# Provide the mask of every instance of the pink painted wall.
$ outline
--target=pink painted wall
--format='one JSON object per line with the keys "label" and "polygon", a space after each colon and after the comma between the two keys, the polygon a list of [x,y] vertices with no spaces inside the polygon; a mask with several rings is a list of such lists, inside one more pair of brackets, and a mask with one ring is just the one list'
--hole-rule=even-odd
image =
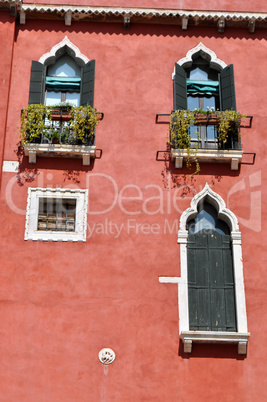
{"label": "pink painted wall", "polygon": [[[1,341],[0,390],[3,401],[35,402],[40,401],[130,402],[143,401],[239,401],[265,400],[267,371],[264,358],[267,348],[264,334],[266,330],[266,255],[262,241],[266,238],[266,210],[263,203],[266,196],[265,92],[266,32],[258,30],[253,36],[242,30],[228,30],[221,36],[216,29],[192,28],[185,32],[176,27],[138,25],[125,32],[120,24],[75,23],[67,29],[64,22],[39,21],[17,27],[12,74],[4,160],[20,160],[20,173],[3,173],[1,199],[1,246],[0,293]],[[185,355],[179,342],[177,284],[159,284],[158,276],[179,276],[179,247],[177,243],[177,227],[167,229],[179,221],[181,213],[189,206],[192,195],[200,191],[206,182],[226,201],[228,206],[238,217],[242,234],[248,324],[251,334],[247,357],[238,356],[236,346],[194,345],[192,355]],[[201,165],[201,174],[193,176],[186,168],[175,170],[172,163],[155,161],[156,151],[166,149],[167,126],[154,124],[156,113],[169,113],[173,106],[172,74],[175,63],[200,42],[212,50],[227,64],[234,63],[237,104],[239,112],[254,116],[252,129],[242,129],[243,152],[256,152],[255,164],[242,164],[239,171],[231,171],[228,165]],[[28,100],[31,60],[37,60],[66,36],[89,58],[96,59],[95,106],[106,115],[97,128],[96,145],[103,150],[103,155],[88,168],[82,167],[81,160],[39,158],[36,165],[29,165],[27,156],[19,155],[17,130],[21,109],[27,105]],[[86,243],[40,242],[24,241],[25,215],[28,187],[89,188],[88,229]],[[97,353],[104,347],[111,347],[116,353],[116,361],[108,367],[101,366]],[[123,229],[117,237],[114,224]],[[250,163],[252,158],[247,154],[243,160]],[[263,201],[261,209],[254,198]]]}
{"label": "pink painted wall", "polygon": [[[241,3],[240,0],[217,0],[210,2],[202,0],[131,0],[126,2],[123,0],[117,0],[113,1],[107,0],[91,0],[90,5],[84,0],[77,0],[74,5],[82,5],[86,7],[94,6],[101,7],[126,7],[131,8],[133,7],[142,8],[169,9],[186,10],[234,11],[240,12],[244,11],[253,12],[267,12],[266,0],[256,0],[252,2],[251,0],[243,0]],[[73,4],[73,0],[48,0],[45,4]],[[36,1],[30,0],[26,3],[39,3],[43,4],[41,0]]]}
{"label": "pink painted wall", "polygon": [[9,95],[10,75],[12,63],[12,56],[14,39],[15,27],[15,22],[14,18],[10,17],[9,12],[2,12],[2,17],[0,21],[0,39],[1,47],[0,70],[0,94],[1,92],[0,101],[0,122],[1,120],[0,129],[0,161],[1,167],[3,162],[3,157],[5,136],[6,122],[8,105]]}

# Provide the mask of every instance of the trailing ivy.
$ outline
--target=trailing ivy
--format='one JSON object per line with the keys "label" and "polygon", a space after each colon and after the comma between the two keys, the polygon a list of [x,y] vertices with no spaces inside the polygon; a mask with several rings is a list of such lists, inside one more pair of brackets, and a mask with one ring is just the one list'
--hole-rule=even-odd
{"label": "trailing ivy", "polygon": [[51,121],[51,109],[45,105],[39,104],[30,104],[27,108],[23,109],[21,114],[20,129],[20,135],[23,143],[28,143],[35,142],[35,138],[40,138],[41,135],[46,128],[45,123],[45,118]]}
{"label": "trailing ivy", "polygon": [[[218,119],[217,130],[217,137],[219,150],[227,142],[229,135],[236,134],[240,135],[239,130],[240,123],[242,118],[246,117],[238,112],[230,110],[220,111],[216,112],[211,109],[206,111],[202,109],[196,109],[192,111],[188,110],[176,110],[171,113],[169,128],[170,136],[169,144],[176,149],[186,149],[188,156],[186,164],[190,168],[190,157],[192,157],[196,163],[196,172],[200,171],[199,163],[197,157],[197,148],[191,148],[191,143],[190,126],[198,126],[199,124],[195,116],[198,114],[204,114]],[[196,134],[199,140],[199,133],[197,130],[195,134]]]}
{"label": "trailing ivy", "polygon": [[222,148],[223,144],[227,142],[229,135],[233,130],[238,133],[239,136],[240,134],[238,128],[239,128],[241,121],[241,119],[246,117],[238,112],[231,110],[226,110],[218,113],[219,125],[218,123],[217,130],[217,135],[219,148]]}
{"label": "trailing ivy", "polygon": [[[75,144],[79,141],[83,143],[94,135],[95,129],[100,119],[100,113],[90,106],[79,106],[81,107],[72,106],[68,104],[58,105],[54,107],[40,104],[33,104],[22,110],[20,126],[20,134],[23,144],[36,142],[40,141],[41,136],[44,135],[49,139],[59,138],[62,144],[67,142],[71,133],[71,143]],[[66,129],[64,132],[64,126],[61,131],[58,126],[53,126],[51,121],[53,113],[60,108],[70,116],[69,120],[64,122]]]}
{"label": "trailing ivy", "polygon": [[88,106],[73,107],[70,112],[73,118],[70,123],[70,128],[73,132],[77,140],[81,140],[84,144],[86,138],[91,137],[94,133],[95,128],[97,125],[100,119],[99,115],[95,109],[88,105]]}
{"label": "trailing ivy", "polygon": [[[190,126],[194,124],[194,111],[186,110],[176,110],[171,113],[170,126],[169,124],[170,138],[170,143],[173,148],[178,149],[183,149],[187,150],[187,154],[186,165],[189,169],[191,166],[190,159],[190,155],[193,156],[194,161],[196,164],[196,174],[200,171],[199,163],[197,157],[197,148],[191,149],[191,143]],[[198,133],[196,130],[196,134],[198,137]]]}

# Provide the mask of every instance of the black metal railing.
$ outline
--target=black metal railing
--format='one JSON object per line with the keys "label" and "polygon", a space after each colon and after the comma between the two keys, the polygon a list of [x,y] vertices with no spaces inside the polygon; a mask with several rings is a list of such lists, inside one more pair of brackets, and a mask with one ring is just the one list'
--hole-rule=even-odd
{"label": "black metal railing", "polygon": [[[36,136],[29,135],[25,137],[26,142],[30,143],[49,144],[61,144],[78,145],[82,145],[91,146],[95,144],[95,127],[91,129],[85,129],[83,135],[75,133],[72,125],[73,117],[70,113],[70,109],[59,108],[55,107],[50,109],[52,109],[49,120],[44,113],[43,118],[44,125],[41,130],[40,135]],[[105,114],[97,112],[99,115],[99,120],[102,120]]]}
{"label": "black metal railing", "polygon": [[[178,137],[170,133],[169,143],[171,147],[176,149],[183,148],[188,148],[187,145],[191,148],[207,149],[230,150],[241,150],[242,148],[240,132],[240,127],[251,128],[253,116],[242,116],[240,123],[232,122],[228,131],[227,138],[223,141],[218,141],[218,127],[219,123],[213,115],[207,114],[203,114],[197,120],[190,128],[188,133],[191,137],[190,144],[182,144],[185,146],[181,146],[181,142],[178,141]],[[171,113],[156,114],[156,124],[170,124]]]}
{"label": "black metal railing", "polygon": [[[241,150],[242,148],[240,133],[240,128],[238,124],[235,124],[229,128],[227,137],[224,141],[222,140],[218,140],[217,126],[215,125],[204,126],[192,125],[189,131],[191,135],[191,141],[190,148],[207,149],[230,150]],[[179,148],[177,138],[176,140],[174,136],[171,140],[172,147]]]}

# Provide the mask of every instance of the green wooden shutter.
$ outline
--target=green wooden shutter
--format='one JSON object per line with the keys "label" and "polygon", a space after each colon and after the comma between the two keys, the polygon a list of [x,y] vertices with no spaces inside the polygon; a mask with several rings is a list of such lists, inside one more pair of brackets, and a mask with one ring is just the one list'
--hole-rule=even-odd
{"label": "green wooden shutter", "polygon": [[93,107],[94,105],[94,91],[95,71],[95,60],[92,60],[85,65],[83,69],[82,79],[81,94],[81,106],[89,105]]}
{"label": "green wooden shutter", "polygon": [[220,88],[221,106],[221,110],[236,110],[235,86],[234,83],[234,74],[233,65],[229,65],[222,70],[220,74]]}
{"label": "green wooden shutter", "polygon": [[189,313],[189,329],[203,331],[227,331],[236,332],[236,320],[235,293],[230,235],[222,235],[215,231],[210,231],[208,235],[202,231],[196,234],[188,235],[187,255],[188,259],[188,291]]}
{"label": "green wooden shutter", "polygon": [[44,96],[45,74],[45,67],[43,64],[36,61],[32,61],[31,74],[30,87],[29,100],[29,104],[40,104],[44,103]]}
{"label": "green wooden shutter", "polygon": [[174,109],[177,110],[186,110],[187,108],[187,89],[186,78],[186,74],[184,70],[180,65],[176,63],[175,66],[174,88]]}
{"label": "green wooden shutter", "polygon": [[201,236],[193,234],[188,236],[188,243],[187,247],[188,251],[188,287],[189,309],[189,320],[190,330],[211,330],[210,305],[209,278],[208,244],[206,235]]}

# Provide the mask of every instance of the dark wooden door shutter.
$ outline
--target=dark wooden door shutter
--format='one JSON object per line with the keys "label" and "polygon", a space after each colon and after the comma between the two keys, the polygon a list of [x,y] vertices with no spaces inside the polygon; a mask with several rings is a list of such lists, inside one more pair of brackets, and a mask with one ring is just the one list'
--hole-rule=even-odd
{"label": "dark wooden door shutter", "polygon": [[40,104],[44,103],[44,96],[45,74],[45,67],[43,64],[36,61],[32,61],[31,74],[30,87],[29,100],[29,104]]}
{"label": "dark wooden door shutter", "polygon": [[208,235],[202,231],[188,236],[188,249],[187,253],[188,259],[188,290],[189,312],[189,329],[203,331],[227,331],[236,332],[236,320],[235,293],[231,245],[230,235],[222,235],[215,231],[209,231]]}
{"label": "dark wooden door shutter", "polygon": [[95,60],[92,60],[85,65],[83,69],[81,89],[81,106],[89,105],[93,107],[94,105],[94,91],[95,71]]}
{"label": "dark wooden door shutter", "polygon": [[235,88],[234,81],[234,74],[233,65],[229,65],[222,70],[220,76],[220,86],[221,106],[221,110],[236,110]]}
{"label": "dark wooden door shutter", "polygon": [[175,66],[174,88],[174,109],[177,110],[186,110],[187,108],[187,89],[186,78],[186,74],[184,70],[180,65],[176,63]]}

